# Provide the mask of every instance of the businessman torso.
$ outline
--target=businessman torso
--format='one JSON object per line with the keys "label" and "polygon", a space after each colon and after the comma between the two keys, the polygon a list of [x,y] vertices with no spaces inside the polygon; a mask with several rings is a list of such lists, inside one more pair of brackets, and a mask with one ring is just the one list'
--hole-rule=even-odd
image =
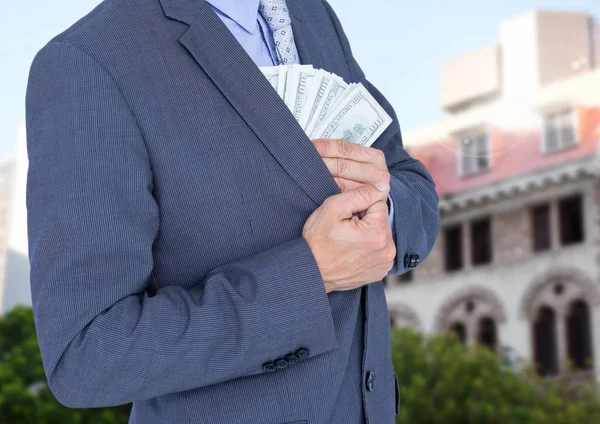
{"label": "businessman torso", "polygon": [[[340,191],[316,150],[258,68],[204,0],[108,0],[52,42],[34,61],[28,96],[28,132],[31,168],[28,183],[32,292],[44,363],[52,389],[69,406],[102,406],[134,401],[130,423],[392,423],[398,395],[391,360],[389,316],[381,281],[357,290],[324,294],[312,260],[299,236],[306,218],[328,197]],[[348,82],[366,82],[350,55],[336,18],[322,0],[287,0],[301,62],[338,74]],[[398,269],[405,268],[405,256],[419,251],[423,259],[433,242],[413,234],[401,243]],[[400,163],[400,147],[382,145],[399,136],[397,123],[374,145],[386,150],[390,163]],[[49,83],[58,98],[55,112],[42,111]],[[292,359],[300,349],[307,354],[299,360]],[[49,324],[58,309],[65,315]],[[48,132],[57,134],[54,140],[44,138]],[[56,119],[70,120],[57,128]],[[264,365],[278,363],[274,372]]]}

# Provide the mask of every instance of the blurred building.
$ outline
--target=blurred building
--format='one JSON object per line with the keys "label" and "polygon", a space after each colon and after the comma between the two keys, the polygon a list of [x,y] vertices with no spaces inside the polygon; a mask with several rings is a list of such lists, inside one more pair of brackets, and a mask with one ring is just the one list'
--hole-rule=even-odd
{"label": "blurred building", "polygon": [[3,313],[2,306],[4,302],[4,297],[6,289],[6,279],[7,257],[9,237],[9,212],[11,207],[10,202],[13,183],[13,173],[14,165],[11,160],[0,165],[0,315]]}
{"label": "blurred building", "polygon": [[543,375],[557,374],[569,359],[575,368],[600,370],[600,175],[599,156],[600,130],[600,26],[591,16],[581,13],[535,11],[501,22],[499,43],[446,62],[441,67],[440,92],[441,104],[450,116],[442,122],[405,134],[405,143],[409,151],[427,166],[434,178],[440,198],[441,231],[434,249],[420,267],[410,273],[385,279],[392,324],[408,326],[430,333],[454,331],[467,343],[479,342],[497,349],[510,348],[518,355],[534,361]]}
{"label": "blurred building", "polygon": [[0,261],[5,262],[4,283],[0,296],[0,315],[9,311],[16,305],[31,305],[31,298],[29,280],[29,270],[27,230],[26,195],[26,183],[28,164],[26,145],[25,121],[22,121],[19,126],[17,133],[17,139],[15,157],[11,162],[10,197],[0,193],[0,202],[9,202],[7,226],[9,230],[8,238],[5,242],[5,250],[0,253]]}

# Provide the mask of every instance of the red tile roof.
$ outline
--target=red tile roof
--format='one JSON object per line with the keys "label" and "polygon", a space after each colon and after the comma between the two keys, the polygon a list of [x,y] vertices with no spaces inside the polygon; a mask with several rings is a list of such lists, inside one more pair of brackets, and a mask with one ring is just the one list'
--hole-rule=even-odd
{"label": "red tile roof", "polygon": [[458,141],[450,137],[441,141],[418,146],[411,146],[410,151],[413,156],[423,162],[432,175],[437,187],[438,194],[442,196],[485,185],[545,168],[596,154],[597,144],[600,140],[600,108],[577,107],[578,125],[578,144],[572,148],[550,154],[546,154],[542,152],[541,130],[528,133],[504,133],[496,130],[492,130],[492,156],[491,169],[480,174],[464,177],[459,176],[459,164]]}

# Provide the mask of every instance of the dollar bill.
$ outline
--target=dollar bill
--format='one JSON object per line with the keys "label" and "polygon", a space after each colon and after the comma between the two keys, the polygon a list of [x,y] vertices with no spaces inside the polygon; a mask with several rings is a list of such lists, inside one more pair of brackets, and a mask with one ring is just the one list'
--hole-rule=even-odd
{"label": "dollar bill", "polygon": [[280,66],[279,69],[280,69],[277,91],[279,95],[284,100],[286,91],[288,78],[287,77],[288,71],[288,67],[286,66]]}
{"label": "dollar bill", "polygon": [[274,89],[275,89],[277,92],[280,73],[279,67],[267,67],[269,68],[264,67],[266,68],[261,68],[261,70],[263,74]]}
{"label": "dollar bill", "polygon": [[306,97],[299,121],[300,126],[306,131],[308,124],[315,115],[326,93],[330,83],[332,81],[333,75],[323,70],[317,70],[311,88]]}
{"label": "dollar bill", "polygon": [[329,112],[333,107],[338,99],[342,96],[348,85],[339,77],[332,80],[312,119],[307,125],[306,132],[312,140],[316,137],[312,135],[315,134],[321,124],[326,118]]}
{"label": "dollar bill", "polygon": [[288,87],[284,101],[293,114],[296,120],[299,121],[307,96],[311,89],[315,75],[314,69],[310,66],[306,66],[292,65],[292,75],[288,81]]}
{"label": "dollar bill", "polygon": [[366,147],[370,147],[392,122],[391,118],[361,83],[360,85],[352,90],[352,94],[345,97],[327,117],[320,125],[317,132],[313,134],[314,138],[343,139]]}
{"label": "dollar bill", "polygon": [[391,118],[361,83],[348,84],[340,77],[321,69],[315,69],[310,65],[289,65],[285,66],[264,67],[260,69],[270,84],[277,92],[307,135],[310,139],[325,138],[339,138],[370,147],[392,122]]}
{"label": "dollar bill", "polygon": [[[299,81],[302,75],[309,73],[314,73],[314,69],[310,66],[302,65],[290,65],[287,69],[286,77],[287,81],[286,86],[286,92],[284,94],[284,100],[286,104],[293,103],[292,97],[296,95]],[[291,90],[287,90],[288,86]]]}

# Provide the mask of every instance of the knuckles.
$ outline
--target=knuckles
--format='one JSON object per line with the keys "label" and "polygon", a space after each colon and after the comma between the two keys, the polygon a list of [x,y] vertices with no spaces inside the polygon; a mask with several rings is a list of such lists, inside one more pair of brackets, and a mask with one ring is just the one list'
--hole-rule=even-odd
{"label": "knuckles", "polygon": [[351,157],[355,149],[353,144],[344,140],[338,140],[338,148],[340,152],[343,156]]}
{"label": "knuckles", "polygon": [[[397,250],[390,233],[389,229],[382,229],[380,230],[371,232],[366,242],[369,249],[373,253],[373,257],[377,263],[384,267],[394,263],[397,254]],[[386,274],[392,268],[386,268]]]}
{"label": "knuckles", "polygon": [[384,161],[385,163],[385,155],[383,151],[378,149],[373,149],[375,153],[375,157],[379,162]]}
{"label": "knuckles", "polygon": [[386,170],[378,172],[377,175],[377,181],[385,181],[389,183],[391,177],[390,176],[389,171]]}
{"label": "knuckles", "polygon": [[374,197],[372,192],[369,188],[368,186],[362,186],[357,189],[358,195],[362,198],[360,199],[364,201],[367,203],[372,203],[373,201],[373,197]]}
{"label": "knuckles", "polygon": [[340,158],[336,160],[336,170],[338,177],[342,177],[346,176],[349,170],[350,165],[349,161],[345,159]]}
{"label": "knuckles", "polygon": [[378,251],[382,250],[386,248],[388,243],[388,234],[383,231],[373,231],[369,237],[369,244],[372,249]]}

